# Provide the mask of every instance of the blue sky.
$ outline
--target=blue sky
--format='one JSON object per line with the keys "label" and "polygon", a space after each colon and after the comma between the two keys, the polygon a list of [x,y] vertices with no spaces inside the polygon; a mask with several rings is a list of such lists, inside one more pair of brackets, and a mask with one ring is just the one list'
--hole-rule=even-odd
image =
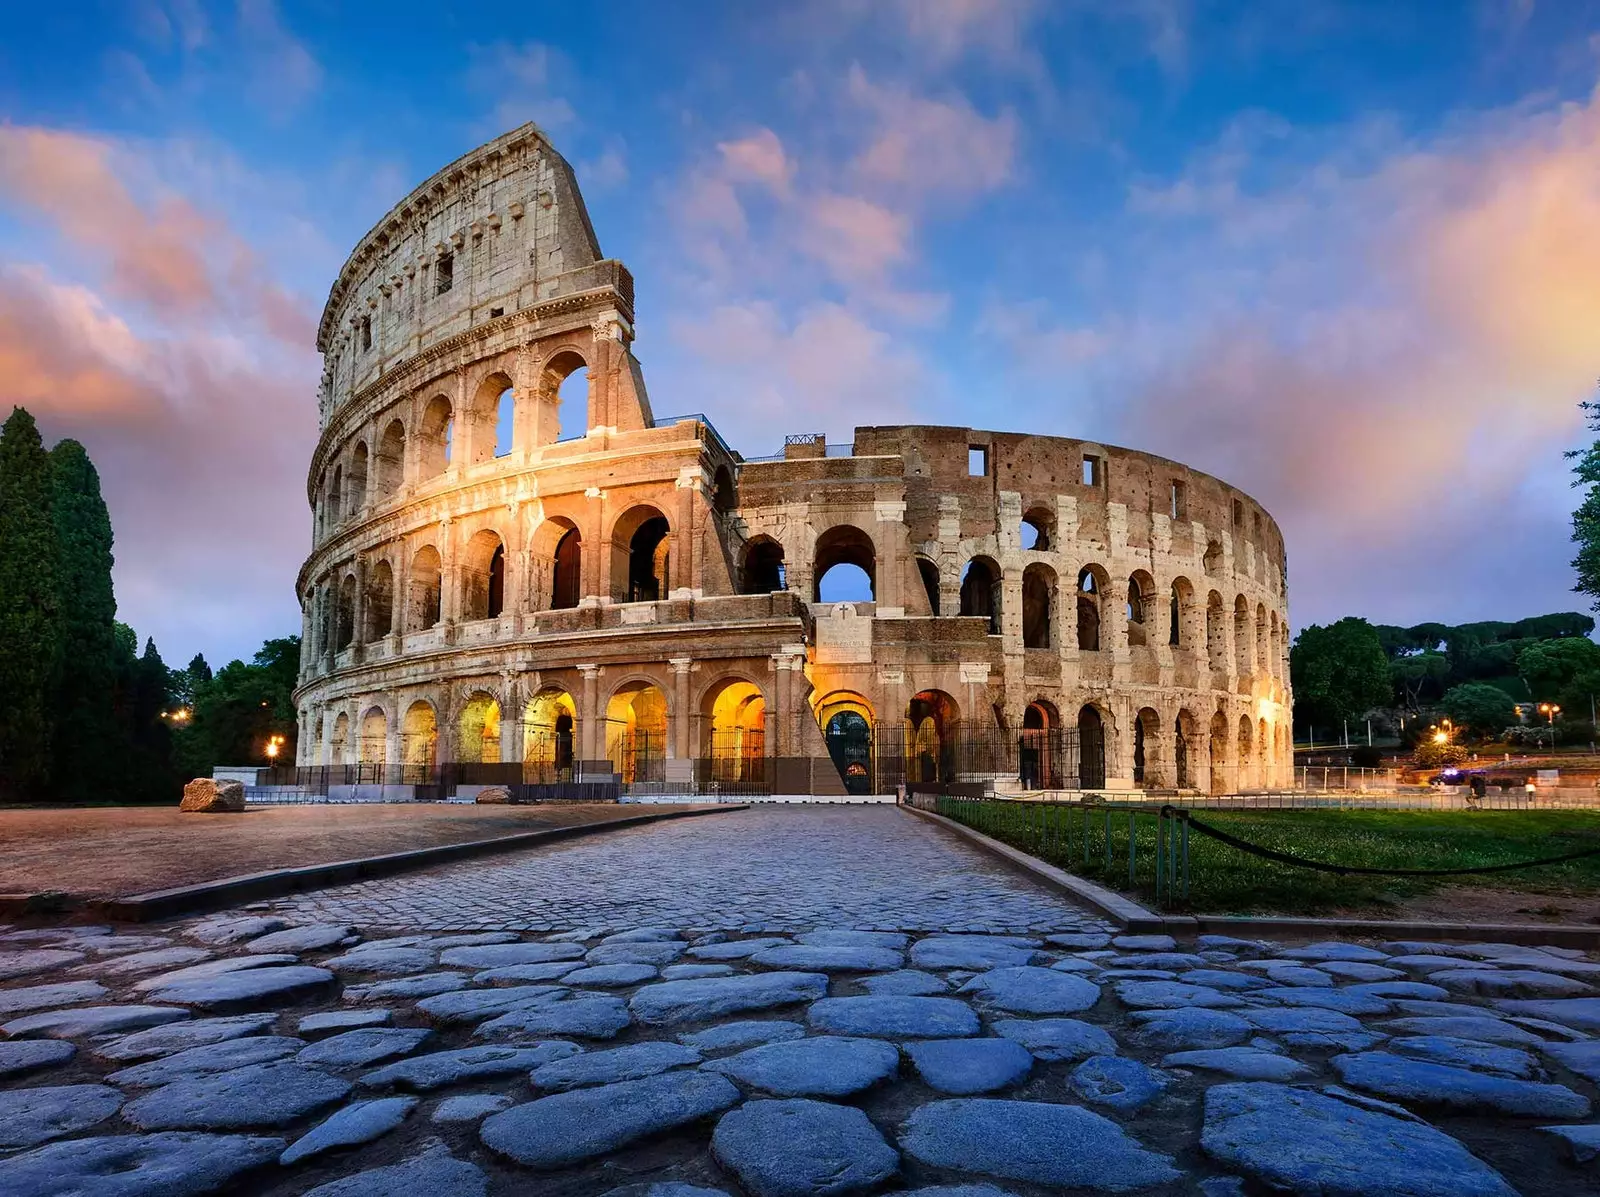
{"label": "blue sky", "polygon": [[8,16],[0,53],[0,399],[33,409],[49,438],[79,436],[101,466],[117,532],[119,613],[178,663],[200,650],[217,664],[300,626],[291,583],[310,540],[304,473],[315,436],[313,322],[345,252],[393,202],[443,163],[510,126],[535,119],[575,166],[603,246],[638,277],[638,352],[657,412],[705,411],[746,454],[774,451],[784,433],[916,420],[1082,436],[1163,452],[1244,486],[1278,516],[1288,540],[1295,624],[1359,613],[1386,623],[1512,617],[1585,605],[1571,592],[1564,450],[1584,435],[1577,410],[1600,370],[1600,3],[1217,3],[1177,0],[822,0],[799,4],[462,5],[145,1],[29,7]]}

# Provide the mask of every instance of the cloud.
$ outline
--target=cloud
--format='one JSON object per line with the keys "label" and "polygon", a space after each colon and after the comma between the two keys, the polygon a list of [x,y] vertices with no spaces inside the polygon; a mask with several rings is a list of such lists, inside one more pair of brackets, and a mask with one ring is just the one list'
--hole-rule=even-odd
{"label": "cloud", "polygon": [[771,129],[761,128],[751,135],[735,140],[718,143],[725,177],[733,183],[757,182],[764,185],[776,195],[787,195],[795,167],[778,136]]}
{"label": "cloud", "polygon": [[1010,181],[1017,140],[1016,115],[1007,110],[990,119],[979,114],[963,94],[937,100],[906,88],[875,84],[858,64],[849,71],[848,88],[851,99],[876,123],[871,140],[857,157],[853,167],[867,186],[888,188],[912,201],[920,198],[971,198],[997,188]]}
{"label": "cloud", "polygon": [[470,47],[468,81],[477,90],[490,92],[495,98],[493,117],[497,132],[503,132],[531,120],[548,132],[569,129],[577,124],[577,115],[571,103],[560,92],[563,81],[570,81],[571,67],[564,55],[547,44],[529,41],[517,44],[503,42]]}
{"label": "cloud", "polygon": [[238,33],[240,45],[245,51],[242,60],[248,74],[248,85],[265,113],[281,115],[301,106],[320,88],[323,76],[321,65],[302,42],[285,28],[273,0],[238,0]]}

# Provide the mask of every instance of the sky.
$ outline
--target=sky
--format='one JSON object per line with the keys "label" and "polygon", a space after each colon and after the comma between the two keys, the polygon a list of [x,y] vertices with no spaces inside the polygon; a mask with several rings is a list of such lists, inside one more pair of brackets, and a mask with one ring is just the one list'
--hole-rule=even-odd
{"label": "sky", "polygon": [[1259,0],[880,0],[478,5],[272,0],[80,0],[10,10],[0,40],[0,405],[32,410],[47,440],[80,438],[99,467],[115,527],[118,613],[175,665],[202,651],[215,666],[301,627],[292,585],[312,534],[305,478],[316,435],[315,319],[347,251],[394,202],[445,162],[530,119],[574,165],[604,251],[636,274],[638,353],[657,413],[703,412],[746,455],[776,452],[789,431],[847,439],[854,424],[939,423],[1081,437],[1169,455],[1244,488],[1278,518],[1288,546],[1291,614],[1297,627],[1354,613],[1387,624],[1508,618],[1588,606],[1572,589],[1569,472],[1561,454],[1587,438],[1579,402],[1595,397],[1600,352],[1600,3],[1583,0]]}

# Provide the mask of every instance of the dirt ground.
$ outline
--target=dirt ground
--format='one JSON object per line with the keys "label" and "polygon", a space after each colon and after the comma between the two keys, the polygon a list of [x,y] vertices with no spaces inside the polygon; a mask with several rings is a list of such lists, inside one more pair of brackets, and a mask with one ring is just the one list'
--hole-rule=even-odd
{"label": "dirt ground", "polygon": [[1541,924],[1600,925],[1600,899],[1590,894],[1533,893],[1474,886],[1442,887],[1425,895],[1400,898],[1393,910],[1380,913],[1351,911],[1352,916],[1405,918],[1431,921],[1491,924]]}
{"label": "dirt ground", "polygon": [[0,894],[60,892],[84,898],[122,897],[244,874],[358,858],[637,815],[648,810],[635,805],[486,806],[430,804],[351,804],[253,807],[240,814],[180,813],[176,808],[116,807],[0,810]]}

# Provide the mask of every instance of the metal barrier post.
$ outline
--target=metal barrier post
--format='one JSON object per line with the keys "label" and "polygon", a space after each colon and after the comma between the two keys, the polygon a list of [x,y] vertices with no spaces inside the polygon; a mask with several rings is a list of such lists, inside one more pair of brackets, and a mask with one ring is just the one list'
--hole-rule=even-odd
{"label": "metal barrier post", "polygon": [[1163,844],[1166,822],[1164,809],[1157,811],[1154,865],[1155,863],[1154,892],[1157,905],[1161,903],[1163,880]]}
{"label": "metal barrier post", "polygon": [[1182,875],[1182,896],[1186,901],[1189,896],[1189,821],[1187,812],[1185,810],[1182,821],[1182,856],[1183,860]]}
{"label": "metal barrier post", "polygon": [[1135,884],[1136,880],[1136,840],[1135,813],[1130,809],[1129,814],[1129,884],[1131,889]]}
{"label": "metal barrier post", "polygon": [[1109,808],[1105,811],[1104,845],[1105,862],[1104,874],[1108,880],[1112,867],[1111,822],[1112,817]]}

